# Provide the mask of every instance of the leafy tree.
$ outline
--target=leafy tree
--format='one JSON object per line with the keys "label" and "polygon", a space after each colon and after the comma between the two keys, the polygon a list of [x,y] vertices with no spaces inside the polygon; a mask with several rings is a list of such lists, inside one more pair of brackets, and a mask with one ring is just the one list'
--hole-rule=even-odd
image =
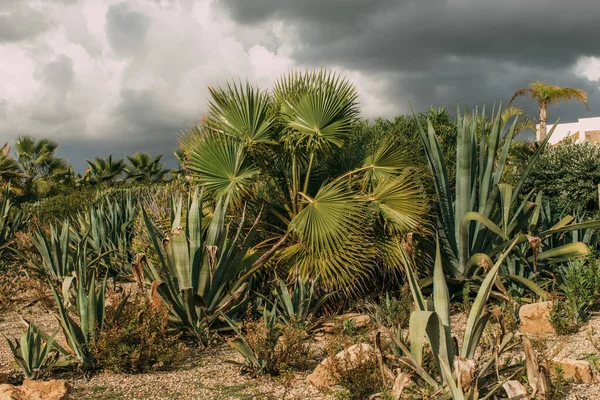
{"label": "leafy tree", "polygon": [[416,172],[405,158],[406,150],[387,139],[367,148],[361,156],[348,157],[352,129],[358,118],[357,94],[352,84],[338,75],[325,71],[288,74],[277,80],[271,93],[247,84],[231,84],[223,88],[211,88],[210,114],[206,121],[191,129],[181,143],[181,160],[183,168],[215,198],[226,197],[230,199],[232,211],[242,212],[245,203],[262,209],[264,225],[264,244],[280,243],[275,259],[277,264],[291,272],[296,270],[304,277],[318,277],[328,286],[348,288],[361,283],[374,272],[374,267],[400,267],[404,259],[402,243],[404,234],[418,229],[423,220],[427,203]]}
{"label": "leafy tree", "polygon": [[93,184],[99,184],[112,185],[125,170],[126,165],[123,159],[112,160],[112,154],[105,158],[94,157],[94,161],[86,160],[89,167],[84,175],[84,180]]}
{"label": "leafy tree", "polygon": [[147,153],[139,152],[134,155],[127,157],[130,165],[124,168],[124,171],[127,175],[127,179],[136,182],[142,182],[146,183],[151,182],[158,182],[164,179],[166,174],[167,174],[171,171],[164,168],[164,164],[161,161],[163,155],[161,154],[152,160],[151,156]]}
{"label": "leafy tree", "polygon": [[24,200],[32,200],[46,195],[61,185],[68,177],[71,171],[70,165],[65,159],[56,157],[55,153],[58,147],[57,143],[47,138],[41,138],[37,140],[30,136],[21,136],[15,142],[15,148],[17,159],[22,171],[22,185],[23,191],[22,196]]}
{"label": "leafy tree", "polygon": [[510,103],[517,97],[522,96],[528,96],[534,99],[537,103],[539,110],[540,138],[541,140],[545,138],[547,131],[547,106],[553,104],[563,101],[577,100],[587,105],[587,95],[584,90],[577,88],[561,87],[554,85],[550,85],[542,81],[534,81],[525,88],[521,88],[516,91],[511,98]]}

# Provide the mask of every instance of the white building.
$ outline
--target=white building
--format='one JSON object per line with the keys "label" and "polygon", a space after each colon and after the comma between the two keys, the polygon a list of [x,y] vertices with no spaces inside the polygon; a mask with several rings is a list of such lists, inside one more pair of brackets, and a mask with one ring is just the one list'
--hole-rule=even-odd
{"label": "white building", "polygon": [[[549,143],[554,145],[566,138],[569,137],[578,142],[585,141],[589,141],[593,143],[600,143],[600,117],[594,117],[592,118],[580,118],[577,122],[569,123],[559,123],[556,127],[550,139]],[[537,140],[541,140],[538,123],[536,126],[536,136]],[[547,123],[547,132],[549,133],[554,125],[553,123]]]}

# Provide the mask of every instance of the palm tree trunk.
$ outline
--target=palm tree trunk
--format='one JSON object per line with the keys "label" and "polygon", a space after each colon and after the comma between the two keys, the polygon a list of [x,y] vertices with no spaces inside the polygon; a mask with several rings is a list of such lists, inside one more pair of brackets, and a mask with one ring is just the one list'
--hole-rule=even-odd
{"label": "palm tree trunk", "polygon": [[546,136],[547,132],[547,105],[545,104],[540,104],[539,107],[539,141],[543,140]]}

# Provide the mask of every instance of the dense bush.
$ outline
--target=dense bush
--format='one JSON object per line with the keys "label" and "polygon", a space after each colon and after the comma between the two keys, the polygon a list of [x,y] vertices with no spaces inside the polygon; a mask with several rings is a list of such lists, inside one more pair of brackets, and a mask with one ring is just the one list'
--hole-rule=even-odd
{"label": "dense bush", "polygon": [[550,203],[556,213],[560,213],[564,209],[594,212],[598,210],[598,184],[600,184],[600,146],[587,142],[577,143],[567,138],[553,147],[548,147],[540,157],[536,166],[525,181],[525,192],[534,189],[543,191],[545,197]]}
{"label": "dense bush", "polygon": [[25,206],[28,212],[36,217],[41,224],[53,223],[57,221],[62,221],[68,218],[75,218],[77,214],[83,211],[93,202],[96,195],[96,190],[89,188],[75,190],[68,194],[60,194]]}
{"label": "dense bush", "polygon": [[[93,353],[99,365],[104,368],[116,372],[137,373],[168,368],[182,360],[182,348],[177,336],[170,335],[167,331],[168,317],[166,308],[156,306],[144,297],[140,297],[133,301],[128,301],[120,312],[118,318],[110,322],[106,321],[106,326],[94,346]],[[107,315],[115,315],[117,311],[117,304],[107,307]]]}

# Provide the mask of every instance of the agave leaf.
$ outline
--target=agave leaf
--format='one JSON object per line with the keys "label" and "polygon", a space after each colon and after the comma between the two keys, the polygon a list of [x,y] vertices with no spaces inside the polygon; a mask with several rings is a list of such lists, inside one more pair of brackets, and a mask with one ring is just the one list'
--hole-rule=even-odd
{"label": "agave leaf", "polygon": [[505,250],[503,254],[499,257],[494,266],[490,269],[481,285],[477,295],[473,303],[467,322],[461,353],[461,357],[468,358],[473,358],[481,336],[481,332],[477,328],[486,311],[485,310],[487,302],[501,265],[517,243],[516,239],[509,248]]}

